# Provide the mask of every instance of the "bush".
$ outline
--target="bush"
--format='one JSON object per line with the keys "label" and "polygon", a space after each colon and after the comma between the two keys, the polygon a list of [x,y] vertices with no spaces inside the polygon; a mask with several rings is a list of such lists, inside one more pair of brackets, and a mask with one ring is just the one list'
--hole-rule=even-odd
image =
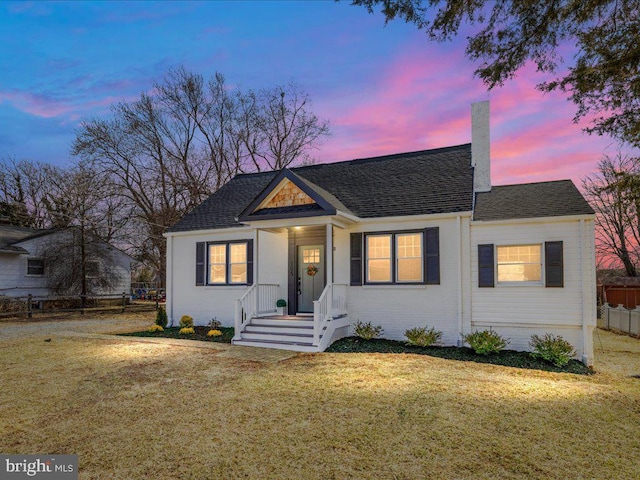
{"label": "bush", "polygon": [[161,306],[157,309],[155,324],[160,327],[165,328],[167,327],[168,319],[165,308]]}
{"label": "bush", "polygon": [[541,337],[537,335],[531,335],[530,345],[534,351],[530,353],[533,357],[542,359],[551,363],[558,367],[566,365],[576,355],[576,351],[571,344],[560,336],[556,336],[548,333]]}
{"label": "bush", "polygon": [[192,327],[184,327],[179,330],[179,334],[181,335],[185,335],[194,334],[195,332],[194,328]]}
{"label": "bush", "polygon": [[497,333],[491,330],[477,331],[464,336],[465,342],[469,344],[476,354],[487,355],[498,352],[504,349],[509,342],[509,339],[505,339]]}
{"label": "bush", "polygon": [[183,315],[181,318],[180,323],[180,327],[183,328],[192,328],[194,325],[192,317],[191,317],[187,315]]}
{"label": "bush", "polygon": [[406,330],[405,335],[408,340],[408,344],[417,346],[426,347],[439,343],[442,337],[442,332],[436,331],[433,327],[429,329],[426,327],[418,327]]}
{"label": "bush", "polygon": [[354,331],[355,335],[363,339],[368,340],[379,337],[383,332],[382,326],[372,326],[371,322],[364,323],[359,320],[354,325]]}
{"label": "bush", "polygon": [[222,326],[221,322],[220,322],[216,320],[218,319],[214,318],[209,322],[208,326],[210,330],[220,330]]}
{"label": "bush", "polygon": [[148,329],[149,333],[162,332],[164,331],[164,329],[161,325],[155,324]]}
{"label": "bush", "polygon": [[222,332],[220,330],[216,329],[212,329],[208,331],[207,336],[210,337],[214,337],[221,336],[222,334]]}

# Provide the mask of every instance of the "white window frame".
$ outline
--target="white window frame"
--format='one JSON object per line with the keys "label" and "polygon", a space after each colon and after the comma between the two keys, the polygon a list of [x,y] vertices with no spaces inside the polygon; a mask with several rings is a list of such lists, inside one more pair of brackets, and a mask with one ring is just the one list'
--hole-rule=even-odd
{"label": "white window frame", "polygon": [[[503,286],[544,286],[544,279],[545,275],[544,268],[545,263],[543,243],[537,242],[533,242],[529,243],[508,244],[500,245],[495,245],[495,273],[496,285]],[[500,280],[500,265],[536,265],[537,263],[540,267],[540,278],[537,280]],[[539,249],[539,262],[500,262],[499,257],[499,251],[501,248],[516,247],[526,247],[537,246]]]}
{"label": "white window frame", "polygon": [[[406,231],[364,232],[364,260],[365,270],[364,285],[425,285],[425,269],[425,230],[406,230]],[[398,278],[398,237],[407,235],[420,235],[421,256],[420,260],[421,276],[421,280],[407,280],[399,281]],[[370,279],[370,273],[369,262],[371,259],[369,255],[369,246],[368,239],[372,237],[390,237],[390,257],[382,257],[379,259],[384,259],[389,258],[390,262],[389,273],[390,277],[388,281],[375,281]]]}
{"label": "white window frame", "polygon": [[[236,285],[247,285],[249,274],[248,270],[249,266],[248,260],[249,254],[249,240],[240,240],[237,241],[208,242],[206,245],[206,285],[213,286]],[[212,265],[224,265],[221,263],[212,263],[211,261],[210,246],[223,246],[225,254],[225,278],[224,282],[212,282],[211,275],[211,269]],[[231,245],[245,245],[245,262],[239,263],[238,262],[234,263],[231,262]],[[239,265],[242,264],[246,265],[245,282],[233,282],[232,279],[231,269],[232,265]]]}
{"label": "white window frame", "polygon": [[[39,257],[33,257],[31,258],[27,258],[27,267],[26,274],[27,276],[38,277],[43,277],[45,274],[45,262],[43,258]],[[29,262],[31,261],[37,261],[42,262],[42,273],[29,273]]]}

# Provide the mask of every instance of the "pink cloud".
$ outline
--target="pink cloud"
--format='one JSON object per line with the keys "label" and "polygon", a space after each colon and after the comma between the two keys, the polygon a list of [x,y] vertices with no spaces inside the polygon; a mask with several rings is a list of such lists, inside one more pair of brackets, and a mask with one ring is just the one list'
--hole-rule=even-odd
{"label": "pink cloud", "polygon": [[475,101],[491,99],[492,176],[494,184],[520,183],[570,178],[579,186],[580,179],[594,170],[603,152],[611,147],[611,139],[585,135],[581,129],[587,122],[576,125],[572,121],[576,109],[563,93],[555,92],[545,94],[534,88],[546,78],[536,72],[534,65],[528,65],[519,71],[516,79],[489,92],[479,80],[472,78],[473,66],[459,60],[462,55],[443,52],[424,61],[413,51],[397,58],[377,81],[348,100],[331,99],[325,107],[331,122],[334,135],[320,150],[317,156],[320,161],[335,161],[434,148],[471,142],[470,104]]}
{"label": "pink cloud", "polygon": [[42,94],[33,94],[24,92],[12,91],[0,92],[0,102],[6,102],[18,109],[38,117],[49,118],[60,116],[68,113],[73,109],[71,105],[62,102]]}

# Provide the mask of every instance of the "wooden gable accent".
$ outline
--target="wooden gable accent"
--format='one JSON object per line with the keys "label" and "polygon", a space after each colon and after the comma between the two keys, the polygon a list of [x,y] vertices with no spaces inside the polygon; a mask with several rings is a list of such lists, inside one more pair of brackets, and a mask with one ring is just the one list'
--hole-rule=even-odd
{"label": "wooden gable accent", "polygon": [[283,207],[306,205],[317,203],[313,199],[287,178],[284,178],[280,183],[264,201],[260,204],[256,210]]}

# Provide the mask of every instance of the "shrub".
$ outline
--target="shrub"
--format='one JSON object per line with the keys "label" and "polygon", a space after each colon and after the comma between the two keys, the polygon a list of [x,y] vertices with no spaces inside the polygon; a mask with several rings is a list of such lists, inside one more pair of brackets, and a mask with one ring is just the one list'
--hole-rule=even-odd
{"label": "shrub", "polygon": [[208,326],[210,330],[220,330],[221,326],[222,326],[220,322],[216,320],[218,319],[214,318],[209,322]]}
{"label": "shrub", "polygon": [[155,324],[160,327],[165,328],[167,327],[168,319],[165,308],[161,306],[160,306],[157,311],[156,315]]}
{"label": "shrub", "polygon": [[184,327],[179,330],[179,334],[182,335],[187,335],[194,334],[195,332],[194,328],[192,327]]}
{"label": "shrub", "polygon": [[504,349],[509,342],[509,339],[505,339],[497,333],[490,330],[478,331],[464,336],[465,342],[469,344],[476,354],[487,355],[498,352]]}
{"label": "shrub", "polygon": [[183,328],[189,328],[194,326],[193,320],[192,317],[191,317],[187,315],[183,315],[181,318],[180,323],[180,327]]}
{"label": "shrub", "polygon": [[566,365],[575,356],[576,352],[572,345],[560,336],[556,336],[548,333],[541,337],[537,335],[531,335],[530,345],[533,349],[532,356],[536,358],[540,358],[553,364],[559,367]]}
{"label": "shrub", "polygon": [[222,332],[220,330],[216,329],[212,329],[208,331],[207,336],[210,337],[214,337],[221,336],[222,334]]}
{"label": "shrub", "polygon": [[439,343],[442,337],[442,332],[436,331],[433,327],[429,329],[426,327],[418,327],[406,330],[405,335],[408,340],[408,344],[417,346],[426,347]]}
{"label": "shrub", "polygon": [[371,322],[364,323],[359,320],[354,325],[354,331],[355,335],[363,339],[368,340],[379,337],[383,332],[382,326],[372,326]]}
{"label": "shrub", "polygon": [[160,332],[164,331],[164,329],[161,325],[155,324],[151,326],[148,331],[151,333]]}

